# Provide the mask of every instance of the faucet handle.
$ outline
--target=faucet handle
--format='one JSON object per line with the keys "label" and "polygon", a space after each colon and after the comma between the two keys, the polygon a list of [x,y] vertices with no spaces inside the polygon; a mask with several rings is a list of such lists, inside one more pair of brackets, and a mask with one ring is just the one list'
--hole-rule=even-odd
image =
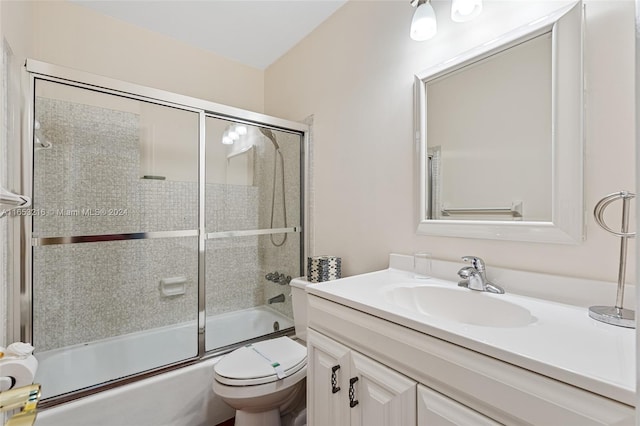
{"label": "faucet handle", "polygon": [[458,271],[459,278],[468,279],[473,273],[477,273],[477,271],[472,267],[470,266],[466,266],[462,268]]}
{"label": "faucet handle", "polygon": [[481,258],[474,256],[464,256],[463,255],[462,260],[466,262],[470,262],[473,267],[474,268],[479,272],[483,272],[485,269],[485,264],[482,258]]}

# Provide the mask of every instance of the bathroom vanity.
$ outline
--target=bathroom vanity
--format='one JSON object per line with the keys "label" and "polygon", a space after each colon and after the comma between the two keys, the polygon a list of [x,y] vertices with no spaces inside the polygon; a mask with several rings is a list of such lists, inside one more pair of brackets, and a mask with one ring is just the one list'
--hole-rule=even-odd
{"label": "bathroom vanity", "polygon": [[330,425],[403,426],[524,424],[545,425],[630,425],[634,423],[635,387],[635,330],[599,323],[589,318],[586,308],[514,294],[506,281],[499,282],[507,291],[505,295],[486,294],[458,287],[455,282],[436,278],[415,279],[410,271],[390,269],[308,286],[308,425],[313,426]]}

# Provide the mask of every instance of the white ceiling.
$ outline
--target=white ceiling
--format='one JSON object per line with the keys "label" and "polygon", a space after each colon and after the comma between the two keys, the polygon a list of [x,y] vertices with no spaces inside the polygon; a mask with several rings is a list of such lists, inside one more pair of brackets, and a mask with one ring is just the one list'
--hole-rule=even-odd
{"label": "white ceiling", "polygon": [[301,40],[346,2],[346,0],[148,0],[70,0],[73,2],[114,18],[133,24],[215,53],[222,56],[259,69],[266,68]]}

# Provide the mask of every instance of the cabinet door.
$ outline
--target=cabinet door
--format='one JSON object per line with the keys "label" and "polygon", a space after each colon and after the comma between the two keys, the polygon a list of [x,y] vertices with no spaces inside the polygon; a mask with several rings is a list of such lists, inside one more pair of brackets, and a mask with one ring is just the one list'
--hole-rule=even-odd
{"label": "cabinet door", "polygon": [[416,382],[381,364],[355,352],[351,352],[352,366],[349,387],[351,414],[351,425],[356,426],[416,426]]}
{"label": "cabinet door", "polygon": [[349,349],[342,345],[314,331],[309,328],[307,336],[308,359],[307,366],[307,418],[308,426],[349,426],[349,412],[348,393],[349,389],[348,380],[350,376]]}
{"label": "cabinet door", "polygon": [[464,405],[433,390],[422,385],[418,385],[418,426],[465,426],[469,425],[480,426],[499,426],[500,424]]}

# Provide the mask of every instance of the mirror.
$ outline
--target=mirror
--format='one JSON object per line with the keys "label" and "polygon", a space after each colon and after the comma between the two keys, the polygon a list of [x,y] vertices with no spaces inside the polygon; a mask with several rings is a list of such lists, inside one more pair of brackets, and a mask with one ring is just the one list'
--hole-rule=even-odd
{"label": "mirror", "polygon": [[582,107],[582,4],[575,3],[450,60],[425,70],[415,77],[416,127],[418,162],[418,234],[540,242],[575,243],[583,240],[582,158],[583,154]]}

